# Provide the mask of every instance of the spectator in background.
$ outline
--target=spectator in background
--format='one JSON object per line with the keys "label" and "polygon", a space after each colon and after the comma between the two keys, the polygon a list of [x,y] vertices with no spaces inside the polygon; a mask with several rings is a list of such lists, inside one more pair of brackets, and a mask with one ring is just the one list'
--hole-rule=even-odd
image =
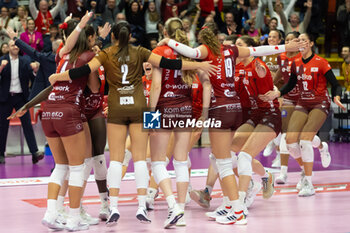
{"label": "spectator in background", "polygon": [[53,49],[51,48],[50,33],[50,27],[53,23],[54,18],[57,16],[64,3],[64,0],[58,0],[57,4],[53,9],[49,10],[48,8],[49,6],[47,1],[45,0],[41,0],[39,3],[39,11],[36,7],[34,3],[34,0],[30,0],[29,3],[29,9],[32,16],[35,21],[36,30],[42,34],[44,44],[43,51],[45,52],[49,52]]}
{"label": "spectator in background", "polygon": [[56,25],[51,25],[50,28],[50,39],[51,43],[54,41],[58,39],[60,39],[60,37],[61,37],[59,33],[58,26]]}
{"label": "spectator in background", "polygon": [[158,36],[158,34],[157,25],[160,19],[160,15],[158,11],[157,13],[156,5],[154,1],[150,1],[148,5],[148,8],[145,13],[145,24],[146,36],[149,41],[152,38],[157,38]]}
{"label": "spectator in background", "polygon": [[244,28],[245,26],[246,20],[251,19],[255,20],[255,27],[258,28],[262,28],[264,21],[265,10],[266,6],[262,1],[256,0],[249,0],[249,6],[248,8],[244,7],[243,0],[242,0],[240,4],[246,11],[243,15],[243,16],[245,19],[243,25]]}
{"label": "spectator in background", "polygon": [[268,33],[272,30],[277,30],[278,24],[278,19],[274,17],[273,17],[269,19],[267,25],[267,27],[264,25],[262,29],[263,30],[263,34],[270,34]]}
{"label": "spectator in background", "polygon": [[[84,5],[87,7],[85,7],[89,12],[93,12],[94,13],[90,22],[95,30],[96,31],[99,26],[102,26],[102,19],[101,14],[103,11],[105,6],[101,6],[101,3],[105,1],[100,1],[99,0],[99,4],[97,1],[89,1]],[[100,8],[102,7],[102,9]]]}
{"label": "spectator in background", "polygon": [[10,13],[10,15],[14,14],[16,13],[16,9],[18,6],[17,0],[0,0],[0,8],[2,8],[4,6],[8,8]]}
{"label": "spectator in background", "polygon": [[[161,5],[161,13],[162,21],[165,22],[170,18],[173,17],[175,12],[176,16],[178,16],[182,10],[183,11],[186,8],[190,1],[191,0],[185,0],[179,3],[175,3],[175,0],[162,0]],[[208,0],[211,1],[213,0]],[[174,12],[173,11],[174,8]]]}
{"label": "spectator in background", "polygon": [[164,37],[163,33],[164,27],[164,25],[162,21],[160,21],[160,23],[159,21],[157,25],[158,35],[158,41],[161,41]]}
{"label": "spectator in background", "polygon": [[158,43],[158,42],[155,38],[151,38],[153,39],[150,39],[150,49],[152,50],[156,48]]}
{"label": "spectator in background", "polygon": [[223,45],[223,43],[226,39],[228,35],[224,33],[219,33],[218,35],[218,39],[221,45],[222,43]]}
{"label": "spectator in background", "polygon": [[13,29],[20,34],[24,32],[26,29],[27,20],[29,19],[28,14],[28,12],[25,6],[19,6],[17,10],[17,14],[13,19],[14,23],[14,27]]}
{"label": "spectator in background", "polygon": [[221,33],[225,33],[226,35],[237,34],[237,25],[234,18],[234,14],[231,12],[229,12],[225,13],[225,21],[222,20],[220,11],[218,3],[219,3],[219,0],[214,0],[215,9],[215,13],[214,20],[216,23]]}
{"label": "spectator in background", "polygon": [[120,4],[124,1],[122,0],[119,5],[119,6],[116,5],[116,1],[114,0],[107,0],[107,4],[105,7],[105,9],[102,15],[102,24],[104,24],[107,22],[113,25],[117,14],[121,11],[120,8]]}
{"label": "spectator in background", "polygon": [[[277,19],[277,29],[281,31],[284,31],[284,28],[281,22],[280,16],[278,15],[273,6],[272,0],[268,0],[268,5],[269,13],[270,17],[273,17]],[[283,9],[284,14],[286,17],[290,17],[289,16],[294,7],[296,0],[290,0],[288,6],[284,8],[284,4],[279,0],[276,0],[276,5],[281,5]]]}
{"label": "spectator in background", "polygon": [[261,30],[256,28],[255,24],[255,20],[254,19],[250,19],[246,21],[246,23],[248,27],[244,29],[244,33],[242,33],[251,37],[255,37],[260,38],[261,34]]}
{"label": "spectator in background", "polygon": [[204,18],[211,14],[212,11],[215,11],[215,7],[217,7],[219,12],[222,12],[223,10],[223,0],[200,0],[199,2],[199,6],[201,10],[201,17]]}
{"label": "spectator in background", "polygon": [[85,5],[83,0],[68,0],[67,2],[66,0],[67,6],[67,15],[68,15],[72,14],[74,18],[75,17],[81,18],[85,15],[86,11]]}
{"label": "spectator in background", "polygon": [[186,34],[189,41],[189,46],[192,47],[196,47],[198,46],[197,41],[196,32],[198,21],[200,14],[201,10],[199,5],[197,3],[197,11],[192,23],[191,24],[191,20],[187,17],[182,20],[183,24],[183,28]]}
{"label": "spectator in background", "polygon": [[350,0],[345,0],[345,2],[344,4],[339,6],[337,13],[337,21],[339,22],[341,30],[340,35],[340,44],[343,46],[349,42],[350,40]]}
{"label": "spectator in background", "polygon": [[342,74],[344,77],[344,84],[345,90],[346,92],[350,92],[350,46],[346,46],[348,45],[342,47],[342,51],[341,53],[343,60],[344,58],[344,62],[342,65]]}
{"label": "spectator in background", "polygon": [[93,11],[96,14],[101,14],[103,13],[105,9],[106,1],[104,0],[87,0],[85,4],[85,8],[89,11]]}
{"label": "spectator in background", "polygon": [[1,6],[0,24],[0,44],[4,43],[9,41],[8,35],[7,37],[6,29],[9,27],[13,28],[14,27],[14,23],[12,19],[9,16],[9,11],[7,7],[3,6],[2,8]]}
{"label": "spectator in background", "polygon": [[27,22],[27,30],[21,34],[20,35],[20,39],[37,51],[41,51],[43,47],[43,41],[42,34],[39,32],[35,30],[35,23],[33,19],[28,19]]}
{"label": "spectator in background", "polygon": [[311,18],[312,10],[311,12],[312,6],[312,0],[307,0],[306,4],[307,10],[303,21],[301,23],[300,20],[299,15],[295,12],[291,13],[290,17],[289,18],[289,23],[287,20],[286,16],[284,12],[281,4],[276,4],[276,12],[280,15],[281,21],[283,25],[285,34],[287,34],[290,32],[296,31],[300,33],[300,34],[305,33],[308,27]]}
{"label": "spectator in background", "polygon": [[9,48],[8,43],[4,42],[6,43],[2,43],[1,45],[0,52],[0,57],[1,57],[9,53]]}

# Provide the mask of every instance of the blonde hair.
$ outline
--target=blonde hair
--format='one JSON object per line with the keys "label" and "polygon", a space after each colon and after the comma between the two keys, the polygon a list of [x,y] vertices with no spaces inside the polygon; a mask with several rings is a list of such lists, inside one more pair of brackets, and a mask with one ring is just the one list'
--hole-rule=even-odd
{"label": "blonde hair", "polygon": [[218,30],[215,23],[210,22],[205,24],[204,25],[198,35],[200,38],[201,36],[202,43],[208,46],[210,50],[215,54],[213,55],[219,56],[221,53],[221,45],[219,41],[217,36],[218,32]]}
{"label": "blonde hair", "polygon": [[[177,18],[171,18],[166,21],[165,25],[165,29],[168,34],[168,36],[176,41],[186,45],[190,45],[186,34],[183,29],[183,25],[181,19]],[[190,86],[192,85],[193,81],[195,78],[196,72],[193,70],[185,70],[187,71],[182,71],[182,79],[184,83]],[[178,57],[183,60],[187,61],[191,61],[191,59],[180,55]]]}

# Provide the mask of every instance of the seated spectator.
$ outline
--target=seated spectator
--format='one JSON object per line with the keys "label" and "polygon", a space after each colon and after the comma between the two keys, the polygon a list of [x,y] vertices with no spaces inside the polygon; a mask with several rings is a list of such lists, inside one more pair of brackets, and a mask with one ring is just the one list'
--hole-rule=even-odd
{"label": "seated spectator", "polygon": [[120,9],[120,5],[123,4],[124,4],[124,0],[121,1],[118,7],[116,4],[116,1],[114,0],[107,0],[107,5],[106,3],[105,9],[102,15],[102,23],[103,25],[107,22],[113,25],[117,14],[121,11]]}
{"label": "seated spectator", "polygon": [[300,34],[305,33],[309,24],[311,18],[312,10],[311,12],[312,6],[312,0],[307,0],[306,7],[307,5],[307,10],[303,21],[301,23],[300,20],[299,15],[295,12],[291,13],[290,17],[289,18],[289,22],[288,22],[285,14],[282,9],[283,9],[281,4],[276,4],[276,12],[280,15],[281,21],[282,22],[285,34],[287,34],[290,32],[296,31],[300,33]]}
{"label": "seated spectator", "polygon": [[278,24],[278,19],[274,17],[273,17],[269,19],[267,24],[267,28],[266,26],[263,26],[262,31],[263,29],[263,34],[270,34],[268,33],[272,30],[277,30]]}
{"label": "seated spectator", "polygon": [[344,60],[344,62],[342,65],[342,74],[344,77],[344,84],[345,90],[346,92],[350,92],[350,46],[343,46],[341,55]]}
{"label": "seated spectator", "polygon": [[[268,0],[268,5],[269,13],[270,17],[276,18],[278,23],[277,24],[277,29],[281,31],[284,31],[284,28],[281,22],[280,16],[277,13],[273,7],[273,5],[272,0]],[[284,8],[283,2],[282,4],[280,0],[276,0],[276,5],[281,5],[283,9],[283,11],[286,17],[290,17],[289,16],[294,7],[296,0],[290,0],[288,6]]]}
{"label": "seated spectator", "polygon": [[56,25],[51,25],[50,28],[50,41],[52,42],[56,40],[61,38],[61,35],[59,33],[58,26]]}
{"label": "seated spectator", "polygon": [[20,35],[20,39],[33,48],[38,51],[41,51],[43,47],[43,41],[42,34],[39,32],[35,30],[35,23],[33,19],[29,19],[28,21],[27,19],[27,30]]}
{"label": "seated spectator", "polygon": [[247,35],[251,37],[258,37],[258,39],[261,35],[262,34],[260,29],[257,29],[255,26],[255,21],[254,19],[250,19],[246,22],[248,26],[248,28],[244,28],[244,33],[241,33]]}
{"label": "seated spectator", "polygon": [[[237,25],[234,19],[234,14],[231,12],[229,12],[225,13],[225,21],[222,20],[221,15],[221,14],[218,7],[216,5],[215,10],[215,15],[214,19],[220,31],[220,32],[224,33],[228,35],[235,34],[237,34]],[[218,0],[214,0],[216,1]]]}
{"label": "seated spectator", "polygon": [[7,37],[6,29],[10,27],[13,28],[14,28],[14,24],[13,20],[9,17],[9,11],[7,7],[3,6],[2,8],[1,6],[0,24],[0,44],[4,43],[9,41],[8,35]]}
{"label": "seated spectator", "polygon": [[4,6],[8,8],[10,13],[10,15],[14,14],[16,13],[16,9],[18,6],[17,0],[0,0],[0,8],[2,8]]}
{"label": "seated spectator", "polygon": [[[161,5],[161,13],[162,21],[165,22],[170,18],[175,16],[174,13],[176,14],[176,16],[178,16],[180,12],[186,8],[190,1],[191,0],[185,0],[176,4],[174,0],[162,0]],[[175,10],[173,14],[173,7]]]}
{"label": "seated spectator", "polygon": [[148,5],[148,8],[145,13],[145,22],[146,36],[148,39],[153,38],[157,38],[158,36],[157,24],[160,19],[160,15],[159,12],[157,12],[156,6],[154,1],[150,1]]}
{"label": "seated spectator", "polygon": [[4,42],[6,43],[2,43],[1,45],[0,52],[0,57],[1,57],[9,53],[9,48],[8,43]]}
{"label": "seated spectator", "polygon": [[344,4],[339,6],[337,13],[337,21],[339,22],[341,30],[340,31],[340,43],[342,46],[346,44],[350,41],[350,13],[349,15],[350,9],[350,0],[345,0],[345,2]]}
{"label": "seated spectator", "polygon": [[24,32],[26,29],[27,19],[31,17],[28,17],[28,13],[27,9],[23,6],[19,6],[17,11],[17,15],[13,18],[14,23],[14,27],[13,29],[20,34]]}

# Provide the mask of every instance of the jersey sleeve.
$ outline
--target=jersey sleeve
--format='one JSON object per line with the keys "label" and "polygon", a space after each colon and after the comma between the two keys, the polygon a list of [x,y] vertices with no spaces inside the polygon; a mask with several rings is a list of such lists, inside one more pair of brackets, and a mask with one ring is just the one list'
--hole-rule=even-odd
{"label": "jersey sleeve", "polygon": [[264,94],[269,91],[272,90],[273,86],[272,81],[271,74],[269,69],[264,62],[259,59],[257,59],[255,60],[261,64],[261,65],[265,67],[266,71],[266,73],[265,77],[261,78],[260,78],[256,72],[256,66],[254,61],[253,66],[253,71],[255,75],[255,81],[258,88],[258,94]]}
{"label": "jersey sleeve", "polygon": [[320,67],[321,69],[322,75],[325,75],[328,71],[332,69],[330,65],[326,59],[322,59],[322,62]]}
{"label": "jersey sleeve", "polygon": [[152,52],[149,50],[140,46],[139,49],[139,53],[141,58],[143,62],[147,62]]}
{"label": "jersey sleeve", "polygon": [[101,65],[105,64],[105,63],[108,59],[108,55],[106,51],[104,50],[101,51],[95,56],[98,61],[99,61]]}
{"label": "jersey sleeve", "polygon": [[152,50],[152,53],[162,56],[163,54],[163,52],[162,47],[156,47],[156,48]]}

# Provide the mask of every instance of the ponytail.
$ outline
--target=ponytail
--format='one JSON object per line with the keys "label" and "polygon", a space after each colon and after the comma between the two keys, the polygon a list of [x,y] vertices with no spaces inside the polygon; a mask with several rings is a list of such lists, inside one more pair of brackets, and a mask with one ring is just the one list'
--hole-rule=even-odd
{"label": "ponytail", "polygon": [[218,31],[216,24],[210,22],[205,24],[204,25],[199,33],[198,37],[200,37],[202,41],[202,43],[208,46],[210,50],[215,54],[213,55],[219,56],[221,53],[221,45],[217,37]]}
{"label": "ponytail", "polygon": [[129,53],[128,49],[129,43],[129,38],[131,30],[130,29],[129,23],[125,21],[121,21],[116,24],[116,27],[113,27],[113,32],[114,36],[118,42],[118,50],[115,56],[118,57],[118,61],[123,64],[127,62],[129,58]]}

